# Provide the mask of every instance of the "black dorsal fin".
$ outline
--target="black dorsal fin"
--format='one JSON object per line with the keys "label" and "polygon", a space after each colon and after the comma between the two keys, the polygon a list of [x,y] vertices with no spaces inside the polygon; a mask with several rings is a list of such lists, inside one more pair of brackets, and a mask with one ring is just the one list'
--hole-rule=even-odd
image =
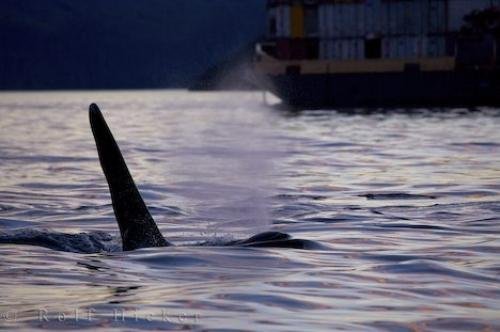
{"label": "black dorsal fin", "polygon": [[135,250],[139,248],[169,246],[169,244],[163,237],[147,208],[135,184],[117,144],[99,108],[96,104],[91,104],[89,110],[90,123],[96,144],[100,162],[109,187],[115,216],[119,226],[123,244],[123,251]]}

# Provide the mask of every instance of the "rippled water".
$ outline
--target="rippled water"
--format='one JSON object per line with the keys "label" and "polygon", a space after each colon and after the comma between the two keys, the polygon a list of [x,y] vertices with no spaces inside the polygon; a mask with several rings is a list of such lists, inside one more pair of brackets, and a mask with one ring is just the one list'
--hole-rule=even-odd
{"label": "rippled water", "polygon": [[[476,110],[402,110],[367,112],[304,111],[297,114],[262,105],[259,93],[197,93],[160,91],[156,92],[0,93],[0,238],[42,237],[69,250],[99,243],[105,251],[95,254],[56,251],[35,246],[0,244],[0,330],[85,328],[103,331],[129,329],[158,330],[162,329],[304,331],[310,330],[483,331],[500,330],[500,110],[483,108]],[[121,252],[110,200],[88,123],[87,107],[90,102],[99,103],[120,145],[131,170],[164,236],[180,246]],[[242,238],[271,228],[320,243],[322,248],[311,250],[237,248],[216,246],[230,239]],[[207,240],[215,246],[196,245]],[[62,239],[60,233],[77,234]]]}

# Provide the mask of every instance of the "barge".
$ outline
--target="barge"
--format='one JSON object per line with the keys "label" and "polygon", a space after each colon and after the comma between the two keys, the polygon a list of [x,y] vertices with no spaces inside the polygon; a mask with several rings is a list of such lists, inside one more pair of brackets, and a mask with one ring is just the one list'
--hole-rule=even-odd
{"label": "barge", "polygon": [[500,105],[500,33],[500,0],[268,0],[268,30],[266,39],[257,45],[255,67],[263,87],[280,97],[286,105],[303,108],[348,107],[378,107],[461,106]]}

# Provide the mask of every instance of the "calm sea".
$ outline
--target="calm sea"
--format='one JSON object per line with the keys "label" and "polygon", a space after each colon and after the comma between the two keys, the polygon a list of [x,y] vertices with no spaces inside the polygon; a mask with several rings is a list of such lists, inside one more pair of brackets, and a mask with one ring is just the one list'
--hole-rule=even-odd
{"label": "calm sea", "polygon": [[[289,112],[264,104],[259,93],[191,93],[183,91],[127,91],[119,92],[0,93],[0,242],[33,237],[61,246],[66,252],[26,245],[0,244],[0,330],[67,330],[80,328],[95,331],[125,330],[324,331],[499,331],[500,326],[500,110],[490,108],[441,110],[315,111]],[[122,252],[105,179],[100,168],[88,121],[87,106],[93,101],[100,105],[143,195],[163,234],[178,246]],[[322,247],[312,250],[268,249],[221,247],[225,242],[272,229],[315,241]],[[83,253],[97,242],[107,248],[101,253]],[[205,240],[214,246],[199,246]],[[62,238],[59,233],[77,234]]]}

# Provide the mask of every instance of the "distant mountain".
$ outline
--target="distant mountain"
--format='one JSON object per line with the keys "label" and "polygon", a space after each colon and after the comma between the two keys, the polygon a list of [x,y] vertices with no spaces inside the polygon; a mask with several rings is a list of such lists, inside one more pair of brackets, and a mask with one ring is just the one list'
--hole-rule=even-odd
{"label": "distant mountain", "polygon": [[0,0],[0,89],[102,89],[187,87],[210,68],[238,52],[265,32],[265,0],[62,0]]}

